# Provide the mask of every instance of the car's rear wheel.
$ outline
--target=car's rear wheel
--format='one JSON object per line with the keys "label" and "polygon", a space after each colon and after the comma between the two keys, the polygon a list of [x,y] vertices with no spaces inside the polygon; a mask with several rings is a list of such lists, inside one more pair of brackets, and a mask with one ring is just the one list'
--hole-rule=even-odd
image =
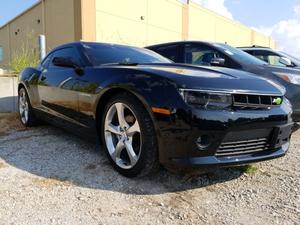
{"label": "car's rear wheel", "polygon": [[104,112],[102,124],[102,140],[107,153],[111,162],[116,170],[123,175],[129,177],[133,177],[139,175],[147,175],[154,172],[159,168],[158,155],[158,150],[156,136],[153,124],[149,114],[141,103],[134,97],[129,94],[122,94],[112,98],[106,106]]}
{"label": "car's rear wheel", "polygon": [[18,100],[18,107],[19,111],[20,119],[23,125],[28,127],[32,126],[36,124],[36,119],[32,108],[30,103],[28,95],[25,89],[23,88],[22,87],[19,91]]}

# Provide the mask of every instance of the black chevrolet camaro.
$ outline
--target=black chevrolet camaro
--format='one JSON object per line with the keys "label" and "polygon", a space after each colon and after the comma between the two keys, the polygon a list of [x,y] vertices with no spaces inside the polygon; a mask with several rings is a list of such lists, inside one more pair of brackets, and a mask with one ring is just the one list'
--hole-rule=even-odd
{"label": "black chevrolet camaro", "polygon": [[224,68],[211,69],[172,63],[167,59],[149,50],[119,45],[81,42],[77,42],[63,45],[52,50],[37,68],[26,68],[21,74],[18,88],[19,94],[19,112],[22,123],[26,126],[36,125],[39,120],[43,120],[77,133],[83,137],[100,139],[114,168],[122,174],[129,177],[148,174],[155,171],[159,165],[183,167],[190,166],[201,167],[240,165],[284,156],[288,149],[293,123],[291,119],[292,110],[288,100],[283,97],[285,90],[270,81],[253,76],[249,73]]}

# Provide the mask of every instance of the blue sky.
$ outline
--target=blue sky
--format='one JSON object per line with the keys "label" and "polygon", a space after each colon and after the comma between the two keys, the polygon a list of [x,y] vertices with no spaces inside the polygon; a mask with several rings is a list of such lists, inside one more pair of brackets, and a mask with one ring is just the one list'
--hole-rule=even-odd
{"label": "blue sky", "polygon": [[[282,50],[288,51],[293,54],[300,56],[300,0],[271,0],[273,1],[265,0],[189,0],[194,1],[211,10],[238,21],[263,33],[272,36],[277,42],[277,47]],[[38,1],[39,0],[9,0],[4,3],[1,3],[0,27],[1,26]]]}
{"label": "blue sky", "polygon": [[293,13],[293,6],[300,4],[300,0],[241,0],[225,0],[225,5],[232,14],[233,18],[248,26],[252,27],[269,26],[273,25],[279,21],[284,20],[290,17]]}
{"label": "blue sky", "polygon": [[23,11],[31,6],[35,3],[39,1],[37,0],[8,0],[10,1],[5,0],[0,3],[1,12],[0,17],[0,26],[4,25],[7,22]]}

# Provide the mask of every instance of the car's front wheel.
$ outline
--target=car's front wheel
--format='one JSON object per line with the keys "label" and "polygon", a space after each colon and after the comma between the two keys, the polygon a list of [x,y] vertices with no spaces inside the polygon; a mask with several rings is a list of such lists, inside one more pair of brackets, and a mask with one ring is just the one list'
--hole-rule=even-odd
{"label": "car's front wheel", "polygon": [[32,126],[36,124],[36,119],[32,108],[30,103],[28,95],[25,89],[23,88],[22,87],[19,91],[18,100],[18,106],[20,119],[23,125],[28,127]]}
{"label": "car's front wheel", "polygon": [[134,97],[129,94],[121,94],[123,95],[118,95],[112,98],[106,106],[104,112],[102,124],[102,140],[108,156],[115,169],[124,176],[131,177],[139,175],[147,175],[154,172],[159,168],[158,155],[158,150],[155,130],[150,116],[143,105]]}

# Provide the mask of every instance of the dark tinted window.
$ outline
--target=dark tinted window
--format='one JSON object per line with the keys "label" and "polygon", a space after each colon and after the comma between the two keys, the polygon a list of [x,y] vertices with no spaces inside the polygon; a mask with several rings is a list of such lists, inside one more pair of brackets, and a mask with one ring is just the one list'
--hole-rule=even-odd
{"label": "dark tinted window", "polygon": [[39,67],[40,70],[44,70],[44,69],[48,68],[49,65],[52,58],[53,54],[50,54],[46,56],[46,57],[42,62]]}
{"label": "dark tinted window", "polygon": [[[79,65],[82,65],[80,57],[77,50],[76,49],[72,47],[70,47],[66,48],[60,49],[54,52],[53,55],[52,59],[54,59],[56,57],[61,57],[70,59],[73,62]],[[55,64],[54,66],[51,60],[50,67],[56,67]]]}
{"label": "dark tinted window", "polygon": [[100,44],[84,44],[85,51],[92,64],[95,66],[99,65],[115,63],[169,63],[169,60],[154,52],[150,50],[141,48],[131,47],[118,45]]}
{"label": "dark tinted window", "polygon": [[261,65],[265,64],[264,62],[249,54],[239,49],[233,47],[226,44],[213,44],[213,46],[219,50],[219,51],[228,56],[228,57],[241,64],[250,65]]}
{"label": "dark tinted window", "polygon": [[184,59],[185,63],[192,64],[196,65],[209,66],[212,59],[217,58],[221,58],[225,60],[225,67],[235,68],[239,66],[238,65],[226,55],[219,51],[206,45],[196,44],[187,44],[185,45],[184,54]]}
{"label": "dark tinted window", "polygon": [[269,64],[272,65],[285,67],[287,66],[281,63],[280,64],[280,60],[281,56],[273,52],[264,50],[255,50],[257,51],[253,51],[253,55],[257,58],[264,61]]}
{"label": "dark tinted window", "polygon": [[180,62],[180,46],[178,45],[171,45],[167,46],[163,46],[156,48],[155,49],[156,52],[165,57],[175,62]]}

